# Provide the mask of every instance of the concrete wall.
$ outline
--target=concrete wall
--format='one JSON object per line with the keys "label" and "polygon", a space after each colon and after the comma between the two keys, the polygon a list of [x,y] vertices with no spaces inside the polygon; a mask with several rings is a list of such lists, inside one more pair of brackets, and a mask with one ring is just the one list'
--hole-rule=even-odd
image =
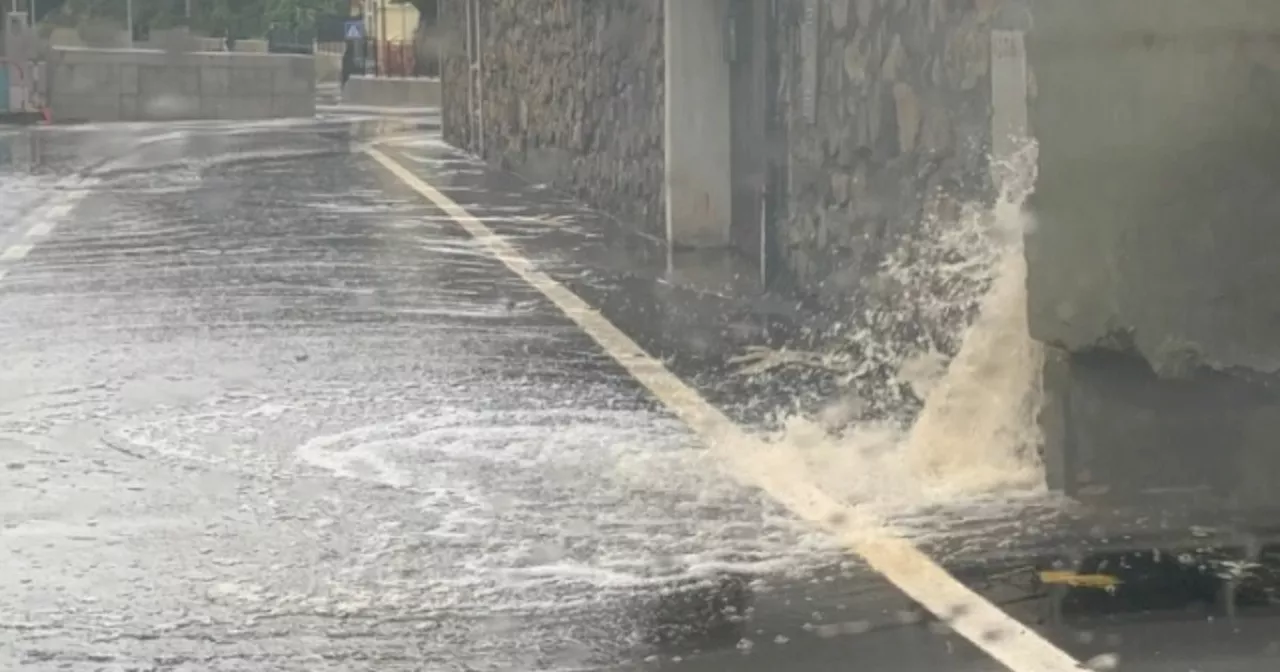
{"label": "concrete wall", "polygon": [[245,119],[313,116],[315,112],[314,65],[310,56],[220,53],[181,53],[139,50],[51,49],[48,67],[50,107],[56,121],[115,121],[191,119]]}
{"label": "concrete wall", "polygon": [[240,39],[234,41],[233,48],[235,52],[242,53],[253,53],[264,54],[268,53],[269,45],[266,39]]}
{"label": "concrete wall", "polygon": [[323,51],[320,51],[314,54],[315,60],[315,76],[317,82],[326,83],[333,83],[340,82],[341,78],[342,60],[342,54]]}
{"label": "concrete wall", "polygon": [[342,88],[342,103],[349,105],[384,107],[437,108],[441,103],[440,80],[431,78],[376,77],[368,76],[352,76]]}
{"label": "concrete wall", "polygon": [[49,29],[48,42],[51,47],[115,49],[151,49],[173,51],[225,51],[225,39],[192,35],[187,28],[158,29],[152,30],[147,41],[142,41],[131,44],[128,32],[113,22],[98,20],[79,27],[54,26]]}
{"label": "concrete wall", "polygon": [[731,213],[731,116],[730,65],[726,55],[724,24],[728,0],[665,0],[665,144],[666,240],[676,247],[724,247],[730,244]]}
{"label": "concrete wall", "polygon": [[1057,472],[1064,488],[1099,493],[1200,486],[1241,503],[1280,503],[1280,451],[1273,447],[1280,430],[1280,406],[1275,375],[1280,365],[1280,229],[1275,224],[1280,208],[1280,60],[1280,4],[1245,0],[1079,0],[1071,3],[1037,0],[1029,51],[1039,93],[1031,117],[1040,143],[1040,175],[1031,205],[1037,221],[1027,240],[1030,328],[1034,337],[1053,346],[1048,379],[1051,452],[1065,457]]}
{"label": "concrete wall", "polygon": [[534,179],[554,185],[658,238],[665,235],[665,209],[663,205],[663,3],[658,0],[612,0],[608,2],[549,0],[497,0],[481,2],[482,41],[480,55],[484,85],[481,92],[483,138],[473,130],[468,109],[465,0],[441,0],[441,34],[451,36],[444,51],[442,120],[447,140]]}
{"label": "concrete wall", "polygon": [[52,28],[48,38],[50,44],[55,47],[123,48],[130,48],[129,33],[121,26],[111,21],[90,21],[84,25],[77,27],[56,26]]}

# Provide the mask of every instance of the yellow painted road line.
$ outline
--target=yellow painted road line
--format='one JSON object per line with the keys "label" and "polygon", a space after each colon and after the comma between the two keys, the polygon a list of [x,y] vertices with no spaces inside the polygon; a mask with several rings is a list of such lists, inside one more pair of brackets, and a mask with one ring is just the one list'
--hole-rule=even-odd
{"label": "yellow painted road line", "polygon": [[1107,589],[1119,586],[1122,582],[1114,576],[1099,574],[1080,574],[1069,571],[1043,571],[1038,574],[1040,582],[1051,585],[1065,585],[1074,587]]}
{"label": "yellow painted road line", "polygon": [[895,535],[854,508],[825,494],[790,459],[773,452],[764,441],[744,430],[698,394],[576,294],[536,268],[530,260],[465,209],[378,149],[367,147],[366,153],[411,188],[444,212],[524,281],[539,290],[669,409],[684,421],[742,482],[757,486],[800,518],[823,527],[909,597],[949,624],[954,631],[1013,672],[1064,672],[1088,669],[1080,662],[967,587],[904,538]]}

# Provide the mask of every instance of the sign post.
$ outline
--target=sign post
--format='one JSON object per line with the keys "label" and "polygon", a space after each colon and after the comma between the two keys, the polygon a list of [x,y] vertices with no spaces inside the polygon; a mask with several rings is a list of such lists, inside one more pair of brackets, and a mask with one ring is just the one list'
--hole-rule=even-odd
{"label": "sign post", "polygon": [[354,55],[358,60],[357,71],[361,74],[367,74],[365,65],[366,55],[365,25],[362,17],[348,20],[344,22],[343,31],[343,36],[348,49],[354,50]]}

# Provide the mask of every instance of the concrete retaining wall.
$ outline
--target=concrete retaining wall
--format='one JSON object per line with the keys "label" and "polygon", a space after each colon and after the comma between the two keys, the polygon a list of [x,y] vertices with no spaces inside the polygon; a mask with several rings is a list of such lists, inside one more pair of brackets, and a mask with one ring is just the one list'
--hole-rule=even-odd
{"label": "concrete retaining wall", "polygon": [[97,21],[78,27],[69,27],[61,26],[53,27],[48,38],[50,45],[56,48],[66,47],[73,48],[130,48],[130,42],[129,33],[110,21]]}
{"label": "concrete retaining wall", "polygon": [[1280,453],[1274,446],[1280,431],[1280,263],[1280,201],[1275,186],[1280,174],[1280,30],[1280,4],[1242,0],[1076,0],[1034,0],[1035,23],[1027,46],[1039,93],[1030,115],[1040,144],[1039,176],[1031,204],[1036,226],[1027,237],[1029,326],[1034,337],[1052,347],[1046,375],[1048,453],[1064,457],[1053,476],[1063,490],[1101,495],[1161,490],[1226,498],[1241,506],[1280,504]]}
{"label": "concrete retaining wall", "polygon": [[267,40],[257,39],[240,39],[234,41],[233,48],[235,52],[244,53],[268,53],[269,47]]}
{"label": "concrete retaining wall", "polygon": [[317,82],[326,83],[340,82],[342,71],[342,53],[318,52],[315,55],[315,76]]}
{"label": "concrete retaining wall", "polygon": [[116,121],[198,119],[249,119],[315,116],[315,67],[310,56],[297,55],[222,53],[181,53],[141,50],[52,49],[49,54],[48,83],[50,106],[56,121]]}
{"label": "concrete retaining wall", "polygon": [[441,103],[441,87],[439,79],[428,78],[375,77],[361,76],[352,76],[344,86],[342,93],[342,103],[349,105],[384,107],[439,107]]}
{"label": "concrete retaining wall", "polygon": [[160,29],[152,30],[148,40],[131,43],[128,32],[109,22],[96,22],[77,28],[58,26],[51,29],[48,38],[49,46],[56,48],[130,49],[193,52],[216,52],[225,51],[225,39],[193,35],[186,28]]}

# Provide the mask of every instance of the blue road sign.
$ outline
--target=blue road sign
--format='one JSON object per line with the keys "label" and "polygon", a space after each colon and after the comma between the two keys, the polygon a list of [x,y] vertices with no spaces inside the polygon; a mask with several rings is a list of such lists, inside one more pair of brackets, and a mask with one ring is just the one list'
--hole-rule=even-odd
{"label": "blue road sign", "polygon": [[363,20],[350,20],[345,22],[344,27],[344,36],[346,40],[359,40],[364,38],[364,25]]}

